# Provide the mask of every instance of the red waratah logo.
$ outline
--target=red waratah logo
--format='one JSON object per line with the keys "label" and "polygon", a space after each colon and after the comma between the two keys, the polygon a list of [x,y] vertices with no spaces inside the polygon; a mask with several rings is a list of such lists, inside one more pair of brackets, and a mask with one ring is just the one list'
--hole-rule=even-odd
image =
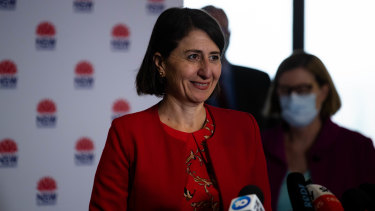
{"label": "red waratah logo", "polygon": [[164,0],[148,0],[148,2],[146,6],[147,10],[150,14],[160,14],[165,8]]}
{"label": "red waratah logo", "polygon": [[41,114],[52,114],[56,113],[57,110],[56,107],[55,103],[51,100],[49,99],[45,99],[40,101],[37,107],[37,112]]}
{"label": "red waratah logo", "polygon": [[94,68],[90,62],[86,61],[81,61],[76,65],[75,72],[76,76],[74,79],[74,86],[77,88],[92,88],[92,87],[94,84],[94,80],[93,76],[94,72]]}
{"label": "red waratah logo", "polygon": [[17,67],[16,65],[13,61],[9,60],[4,60],[0,62],[0,75],[15,75],[17,72]]}
{"label": "red waratah logo", "polygon": [[114,114],[112,117],[112,119],[119,117],[129,112],[130,110],[130,106],[128,102],[124,99],[118,99],[113,103],[112,110]]}
{"label": "red waratah logo", "polygon": [[129,39],[130,35],[130,31],[128,27],[126,25],[122,24],[118,24],[114,26],[112,30],[112,42],[111,40],[112,48],[115,50],[128,50],[129,48],[130,43]]}
{"label": "red waratah logo", "polygon": [[0,167],[13,167],[17,166],[17,152],[18,150],[16,142],[14,140],[7,138],[0,141]]}
{"label": "red waratah logo", "polygon": [[77,151],[82,151],[80,152],[89,151],[93,151],[94,149],[94,145],[92,141],[90,141],[92,140],[86,137],[82,137],[84,138],[80,138],[77,142],[75,147]]}
{"label": "red waratah logo", "polygon": [[14,154],[18,151],[17,144],[11,139],[5,139],[0,142],[0,154]]}
{"label": "red waratah logo", "polygon": [[130,108],[129,104],[126,100],[122,99],[119,99],[115,101],[113,105],[112,109],[114,113],[124,113],[129,112]]}
{"label": "red waratah logo", "polygon": [[75,161],[76,165],[89,165],[93,164],[94,158],[94,153],[93,155],[94,148],[94,144],[92,140],[90,138],[86,137],[81,137],[76,143],[75,150],[76,148]]}
{"label": "red waratah logo", "polygon": [[94,69],[91,63],[87,61],[82,61],[78,63],[75,68],[75,73],[76,75],[74,79],[74,84],[76,88],[91,88],[93,87],[94,79],[93,77]]}
{"label": "red waratah logo", "polygon": [[47,21],[43,22],[42,22],[37,26],[36,33],[37,36],[36,41],[36,45],[37,49],[51,50],[55,48],[56,43],[55,34],[56,36],[56,31],[55,26],[51,23]]}
{"label": "red waratah logo", "polygon": [[49,192],[56,191],[57,187],[57,184],[53,178],[46,176],[48,177],[44,177],[39,180],[38,183],[37,187],[38,191],[43,192]]}
{"label": "red waratah logo", "polygon": [[130,36],[130,32],[127,26],[123,24],[118,24],[114,26],[112,30],[112,36],[116,38],[126,38]]}
{"label": "red waratah logo", "polygon": [[47,177],[44,177],[39,180],[37,186],[38,193],[37,194],[37,204],[40,205],[51,205],[55,204],[57,200],[57,196],[56,192],[57,188],[57,184],[55,180],[51,177]]}
{"label": "red waratah logo", "polygon": [[79,62],[76,66],[75,71],[76,75],[93,75],[94,70],[92,64],[90,62],[86,61],[83,61]]}
{"label": "red waratah logo", "polygon": [[56,31],[54,25],[52,23],[45,21],[46,22],[42,22],[37,26],[36,33],[39,36],[47,36],[51,37],[56,35]]}
{"label": "red waratah logo", "polygon": [[51,100],[49,99],[44,99],[40,101],[37,107],[37,110],[38,114],[36,118],[36,122],[38,127],[54,127],[56,124],[57,118],[55,114],[57,110],[56,107],[55,103]]}
{"label": "red waratah logo", "polygon": [[4,60],[0,62],[0,88],[15,88],[17,84],[17,79],[16,75],[17,71],[17,67],[15,63],[13,61],[9,60]]}

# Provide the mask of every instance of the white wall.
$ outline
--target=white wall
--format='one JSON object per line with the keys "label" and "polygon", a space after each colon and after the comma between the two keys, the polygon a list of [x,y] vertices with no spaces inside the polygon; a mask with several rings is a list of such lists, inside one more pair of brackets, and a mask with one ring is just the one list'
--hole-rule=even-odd
{"label": "white wall", "polygon": [[[5,211],[40,210],[87,210],[95,172],[112,118],[118,115],[139,111],[156,103],[159,99],[152,97],[140,97],[136,95],[134,84],[135,74],[145,52],[154,22],[163,9],[173,6],[182,6],[182,0],[114,0],[110,1],[78,0],[65,1],[57,0],[17,0],[13,9],[10,0],[0,0],[0,174],[0,210]],[[38,25],[45,21],[51,22],[56,32],[52,37],[40,37],[36,32]],[[76,65],[82,61],[88,61],[92,66],[93,74],[82,76],[75,73]],[[50,99],[57,110],[51,113],[39,113],[36,108],[45,99]],[[127,37],[112,37],[112,30],[118,23],[126,26],[131,34]],[[55,41],[54,49],[41,49],[36,46],[36,39]],[[115,110],[113,107],[118,98],[128,103],[129,110]],[[127,49],[119,50],[112,49],[111,41],[116,40],[129,44]],[[92,4],[91,11],[77,11],[75,5]],[[77,149],[76,144],[84,136],[90,140]],[[46,123],[55,123],[51,126],[38,126],[38,118]],[[75,79],[88,83],[80,83],[84,87],[75,85]],[[48,105],[41,111],[48,111]],[[41,190],[37,189],[40,182]],[[95,148],[90,148],[91,143]],[[55,122],[50,120],[55,118]]]}

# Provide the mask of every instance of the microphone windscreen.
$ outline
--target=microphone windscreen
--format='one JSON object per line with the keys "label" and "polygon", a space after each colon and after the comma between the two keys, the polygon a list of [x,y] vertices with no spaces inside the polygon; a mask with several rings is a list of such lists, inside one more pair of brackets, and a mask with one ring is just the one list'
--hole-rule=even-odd
{"label": "microphone windscreen", "polygon": [[293,172],[287,175],[287,187],[289,196],[293,210],[304,211],[314,211],[314,209],[309,195],[307,189],[305,185],[305,180],[304,176],[300,173],[296,172]]}
{"label": "microphone windscreen", "polygon": [[[375,199],[365,191],[362,189],[364,185],[361,185],[360,188],[353,188],[349,189],[343,193],[341,200],[345,211],[374,211],[375,209]],[[367,190],[367,187],[364,188]]]}
{"label": "microphone windscreen", "polygon": [[359,189],[365,192],[368,196],[369,198],[370,196],[371,201],[373,201],[375,205],[375,184],[369,183],[364,183],[359,186]]}
{"label": "microphone windscreen", "polygon": [[347,190],[342,194],[341,201],[345,211],[364,211],[366,210],[366,206],[365,197],[361,191],[359,189],[355,188],[352,188]]}
{"label": "microphone windscreen", "polygon": [[314,184],[310,184],[306,186],[311,198],[315,209],[315,211],[344,211],[344,209],[342,205],[335,195],[328,190],[327,188],[320,185]]}
{"label": "microphone windscreen", "polygon": [[264,203],[264,196],[260,188],[254,185],[248,185],[246,186],[240,190],[239,194],[237,195],[239,196],[243,196],[248,195],[255,194],[262,203]]}

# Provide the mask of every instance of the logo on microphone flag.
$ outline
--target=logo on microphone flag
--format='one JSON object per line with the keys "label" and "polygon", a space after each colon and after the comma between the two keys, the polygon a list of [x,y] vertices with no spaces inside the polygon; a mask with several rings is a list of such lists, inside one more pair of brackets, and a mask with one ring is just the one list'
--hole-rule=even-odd
{"label": "logo on microphone flag", "polygon": [[157,14],[157,15],[161,13],[165,8],[165,5],[164,0],[148,0],[146,6],[146,8],[149,14],[153,14],[153,15]]}
{"label": "logo on microphone flag", "polygon": [[73,3],[73,7],[75,12],[91,12],[93,9],[93,1],[91,0],[74,0]]}
{"label": "logo on microphone flag", "polygon": [[308,189],[310,197],[311,197],[315,210],[328,210],[343,211],[344,209],[341,204],[341,203],[335,195],[327,188],[323,186],[316,184],[310,184],[306,185],[307,190]]}
{"label": "logo on microphone flag", "polygon": [[90,62],[86,61],[81,61],[76,65],[75,69],[75,73],[74,84],[75,88],[87,88],[89,89],[93,87],[94,82],[93,73],[94,75],[94,70],[93,66]]}
{"label": "logo on microphone flag", "polygon": [[56,30],[54,25],[51,22],[45,21],[43,22],[42,22],[37,26],[36,33],[36,48],[42,50],[51,50],[55,49],[56,41],[56,37],[55,39],[56,34]]}
{"label": "logo on microphone flag", "polygon": [[232,204],[232,207],[230,207],[234,210],[239,210],[244,208],[250,204],[251,200],[252,199],[248,196],[244,196],[240,197],[236,199],[235,200]]}
{"label": "logo on microphone flag", "polygon": [[9,138],[6,138],[0,141],[0,167],[16,167],[17,165],[17,159],[18,161],[17,152],[18,150],[17,145],[15,141]]}
{"label": "logo on microphone flag", "polygon": [[15,63],[13,61],[9,60],[4,60],[0,62],[0,88],[7,88],[11,89],[16,88],[17,82],[17,67]]}
{"label": "logo on microphone flag", "polygon": [[37,127],[43,128],[54,127],[56,126],[57,118],[56,113],[57,109],[55,103],[50,99],[44,99],[40,101],[37,106],[37,113],[36,121]]}
{"label": "logo on microphone flag", "polygon": [[16,0],[0,0],[0,9],[9,10],[14,10],[16,6]]}
{"label": "logo on microphone flag", "polygon": [[37,190],[36,199],[37,205],[55,205],[57,201],[57,184],[55,180],[51,177],[47,176],[40,179],[37,184]]}
{"label": "logo on microphone flag", "polygon": [[113,104],[112,109],[113,113],[112,118],[112,120],[116,118],[120,117],[130,112],[130,107],[129,102],[124,99],[117,99]]}
{"label": "logo on microphone flag", "polygon": [[113,50],[120,51],[128,51],[128,50],[130,46],[130,39],[129,41],[130,33],[129,28],[124,24],[116,24],[112,29],[112,38],[111,45]]}
{"label": "logo on microphone flag", "polygon": [[75,156],[75,161],[76,165],[92,165],[94,160],[94,144],[92,140],[90,138],[86,137],[81,137],[83,138],[78,139],[75,146],[76,151]]}

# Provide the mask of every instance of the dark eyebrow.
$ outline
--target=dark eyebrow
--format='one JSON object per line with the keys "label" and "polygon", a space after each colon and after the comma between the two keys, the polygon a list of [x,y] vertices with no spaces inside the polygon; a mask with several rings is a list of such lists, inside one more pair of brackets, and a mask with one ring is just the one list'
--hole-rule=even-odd
{"label": "dark eyebrow", "polygon": [[[202,51],[197,49],[187,49],[189,50],[185,50],[184,53],[190,53],[188,52],[198,53],[202,53]],[[220,54],[220,52],[218,51],[213,51],[209,53],[210,55],[215,54]]]}

